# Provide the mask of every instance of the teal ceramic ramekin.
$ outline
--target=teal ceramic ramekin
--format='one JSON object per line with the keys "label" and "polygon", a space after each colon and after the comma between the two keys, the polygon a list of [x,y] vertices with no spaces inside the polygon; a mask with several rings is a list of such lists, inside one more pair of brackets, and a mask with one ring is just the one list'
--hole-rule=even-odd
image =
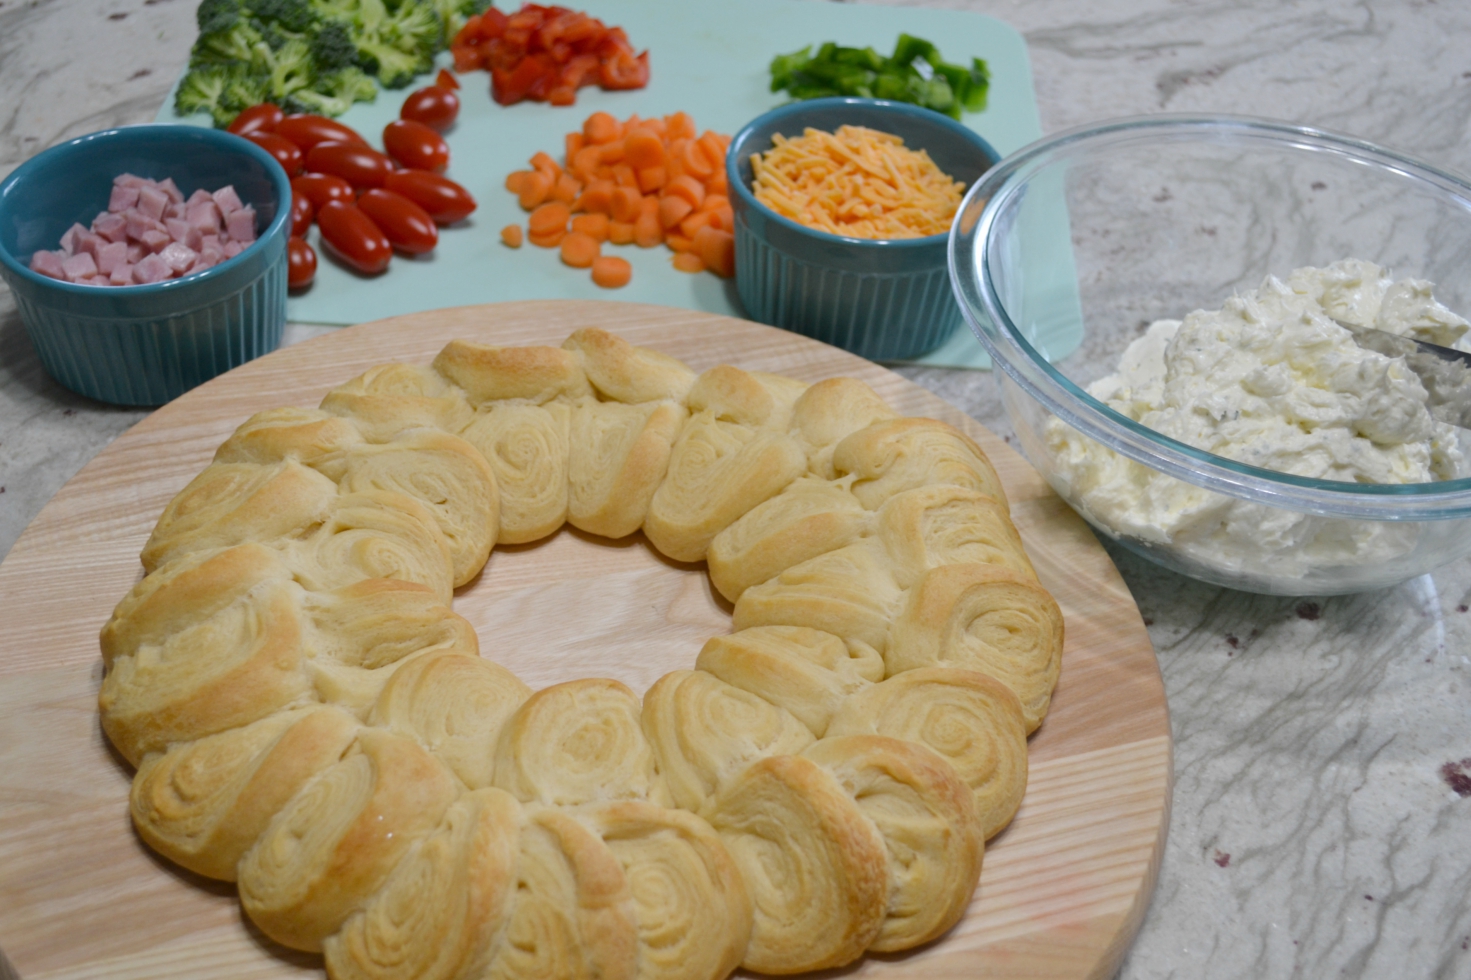
{"label": "teal ceramic ramekin", "polygon": [[755,200],[750,155],[771,149],[773,134],[796,137],[809,127],[831,132],[848,123],[899,135],[909,149],[925,149],[942,171],[969,187],[1000,158],[980,135],[938,112],[903,103],[859,98],[825,98],[787,104],[754,119],[731,140],[726,159],[730,198],[735,217],[736,285],[745,312],[754,319],[812,337],[872,360],[902,360],[920,355],[943,344],[961,324],[961,313],[953,295],[947,265],[947,233],[914,239],[874,240],[843,237],[811,229],[782,216]]}
{"label": "teal ceramic ramekin", "polygon": [[[21,165],[0,184],[0,273],[12,290],[24,324],[46,370],[61,384],[87,397],[122,405],[159,405],[219,374],[278,347],[286,317],[290,185],[284,170],[261,147],[227,132],[190,126],[139,125],[96,132],[46,150]],[[64,232],[75,222],[86,226],[107,207],[114,177],[125,172],[158,180],[172,177],[184,194],[233,185],[242,201],[255,207],[260,225],[257,241],[231,260],[192,275],[153,284],[116,287],[79,285],[45,277],[27,268],[36,249],[56,249]]]}

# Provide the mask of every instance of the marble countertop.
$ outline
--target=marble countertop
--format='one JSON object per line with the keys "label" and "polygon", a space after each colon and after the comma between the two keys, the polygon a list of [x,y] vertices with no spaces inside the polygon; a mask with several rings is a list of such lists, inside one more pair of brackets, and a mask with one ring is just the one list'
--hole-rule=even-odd
{"label": "marble countertop", "polygon": [[[1471,978],[1471,563],[1460,563],[1395,589],[1352,597],[1289,599],[1254,596],[1193,583],[1115,550],[1114,556],[1145,617],[1162,666],[1175,736],[1175,788],[1168,844],[1152,906],[1119,976],[1126,978]],[[1273,117],[1350,133],[1455,170],[1471,172],[1471,4],[1452,0],[923,0],[924,5],[978,10],[1014,24],[1028,42],[1044,132],[1110,117],[1158,112],[1217,111]],[[150,120],[184,63],[195,33],[192,0],[0,0],[0,177],[47,145],[110,125]],[[9,292],[0,286],[0,556],[51,496],[104,445],[147,413],[89,403],[52,383],[37,362]],[[905,368],[904,372],[1003,435],[1010,432],[988,373]],[[324,329],[292,325],[287,340],[300,340]]]}

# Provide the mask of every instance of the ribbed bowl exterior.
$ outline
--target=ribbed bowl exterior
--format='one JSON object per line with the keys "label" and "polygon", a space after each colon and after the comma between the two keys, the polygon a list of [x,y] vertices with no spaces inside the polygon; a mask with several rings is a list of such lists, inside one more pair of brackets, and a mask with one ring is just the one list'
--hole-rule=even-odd
{"label": "ribbed bowl exterior", "polygon": [[900,360],[915,357],[942,345],[960,325],[962,319],[945,265],[914,272],[858,273],[811,261],[777,248],[753,232],[743,215],[736,218],[737,289],[746,314],[760,322],[790,330],[874,360]]}
{"label": "ribbed bowl exterior", "polygon": [[58,382],[81,395],[117,405],[161,405],[221,373],[278,348],[286,319],[286,266],[279,262],[267,268],[258,278],[229,296],[196,310],[161,318],[125,321],[78,316],[37,303],[18,291],[15,295],[20,314],[45,369]]}

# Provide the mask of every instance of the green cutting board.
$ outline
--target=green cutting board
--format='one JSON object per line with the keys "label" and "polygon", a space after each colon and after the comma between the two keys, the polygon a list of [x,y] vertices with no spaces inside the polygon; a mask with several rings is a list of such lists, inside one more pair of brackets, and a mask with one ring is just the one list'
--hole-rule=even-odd
{"label": "green cutting board", "polygon": [[[1041,136],[1026,44],[1015,30],[997,19],[966,12],[794,0],[591,0],[570,5],[626,30],[635,48],[650,51],[651,81],[645,89],[625,93],[582,88],[575,106],[563,108],[528,102],[505,108],[490,100],[488,72],[460,75],[462,108],[456,125],[445,135],[451,150],[450,176],[473,193],[480,207],[466,222],[442,230],[438,248],[422,257],[395,256],[387,273],[374,277],[359,276],[322,255],[314,285],[288,300],[288,317],[296,323],[349,324],[441,307],[527,299],[614,299],[743,316],[733,281],[675,271],[669,250],[605,245],[605,252],[627,257],[635,270],[631,284],[614,292],[595,287],[587,271],[564,267],[556,251],[527,246],[515,251],[501,244],[498,230],[510,223],[525,223],[526,215],[502,184],[507,173],[524,167],[539,149],[561,158],[564,136],[597,109],[622,118],[686,111],[700,127],[731,135],[755,117],[786,100],[785,94],[769,92],[768,64],[775,55],[827,41],[890,52],[899,32],[933,40],[948,61],[966,63],[975,56],[987,61],[992,78],[987,109],[963,118],[1004,156]],[[408,90],[381,92],[376,102],[356,105],[340,119],[380,147],[383,127],[397,116]],[[984,368],[989,363],[979,343],[963,328],[942,348],[921,359],[921,363]],[[208,118],[175,115],[172,91],[158,115],[159,121],[208,125]]]}

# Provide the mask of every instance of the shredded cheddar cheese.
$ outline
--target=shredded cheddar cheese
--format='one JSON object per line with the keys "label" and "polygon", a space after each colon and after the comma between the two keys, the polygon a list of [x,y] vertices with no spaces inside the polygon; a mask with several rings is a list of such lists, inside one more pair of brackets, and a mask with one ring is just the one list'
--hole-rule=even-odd
{"label": "shredded cheddar cheese", "polygon": [[965,188],[940,170],[923,150],[909,150],[899,136],[848,124],[832,134],[808,127],[801,137],[790,139],[774,134],[772,150],[751,156],[755,198],[780,214],[809,227],[842,236],[872,239],[915,238],[947,232]]}

